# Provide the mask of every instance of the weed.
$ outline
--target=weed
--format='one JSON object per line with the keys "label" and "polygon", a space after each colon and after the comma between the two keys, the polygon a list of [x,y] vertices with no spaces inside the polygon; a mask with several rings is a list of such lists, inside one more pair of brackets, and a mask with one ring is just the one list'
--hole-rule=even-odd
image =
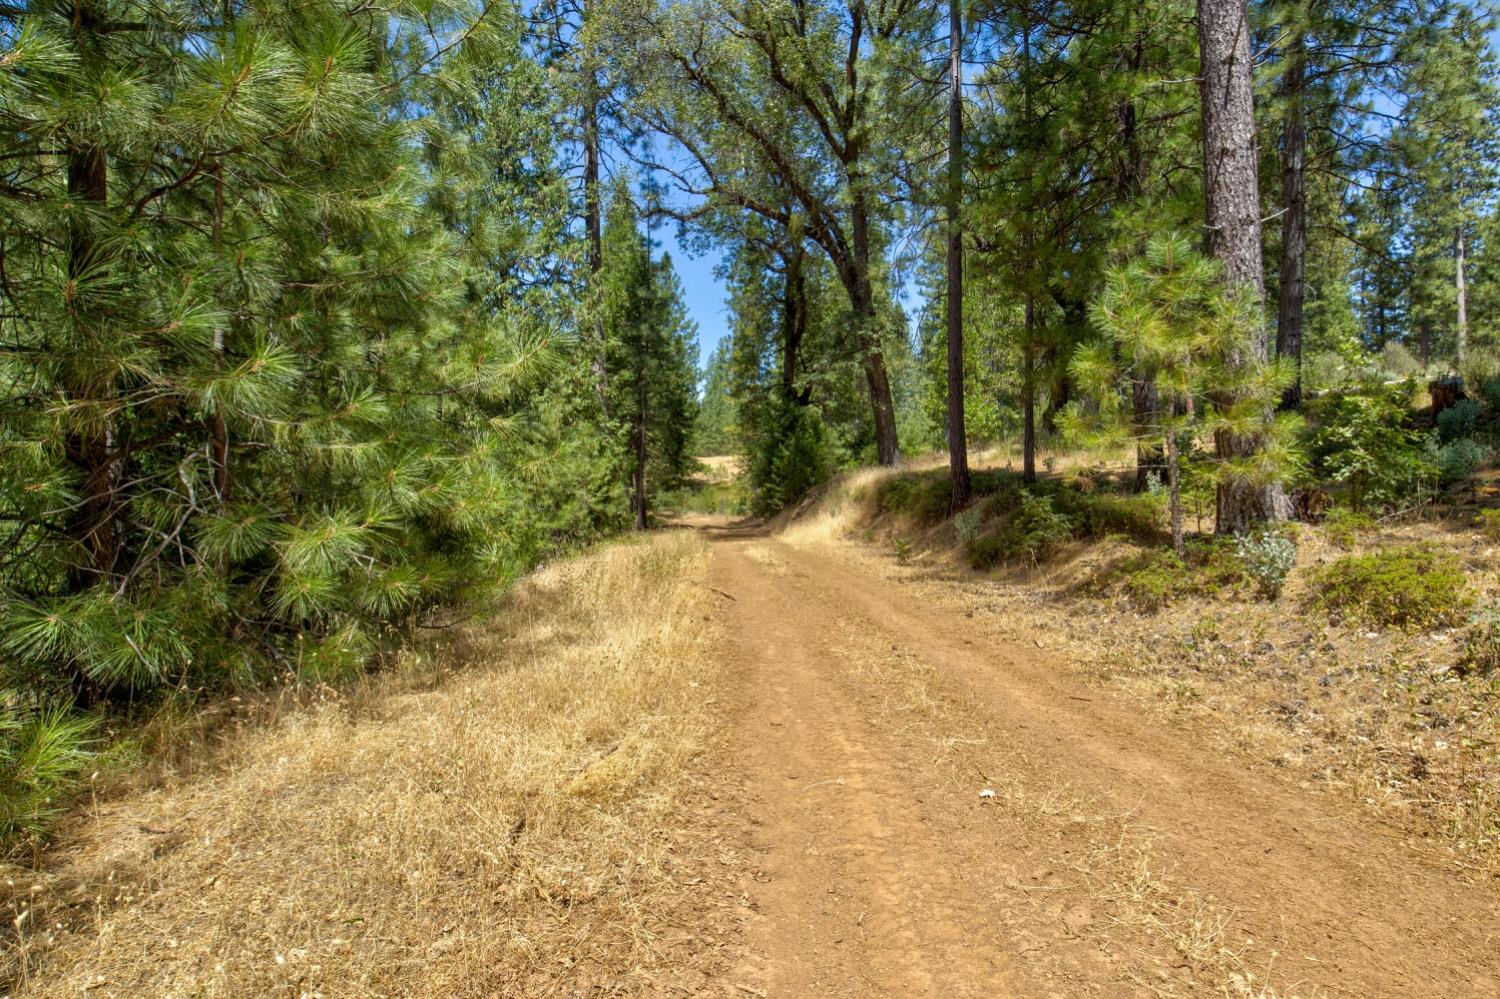
{"label": "weed", "polygon": [[1374,530],[1376,523],[1375,519],[1368,514],[1345,507],[1336,507],[1327,514],[1324,525],[1328,540],[1337,547],[1350,552],[1354,547],[1359,534]]}
{"label": "weed", "polygon": [[1468,673],[1488,674],[1500,671],[1500,608],[1492,604],[1481,608],[1472,615],[1469,626],[1465,633],[1463,649],[1459,663],[1460,671]]}
{"label": "weed", "polygon": [[1317,571],[1311,605],[1327,612],[1331,619],[1374,627],[1395,626],[1411,632],[1457,623],[1472,600],[1464,574],[1454,554],[1427,545],[1406,545],[1366,554],[1343,557]]}
{"label": "weed", "polygon": [[1493,541],[1500,541],[1500,509],[1486,509],[1478,512],[1475,518],[1475,524],[1486,537]]}
{"label": "weed", "polygon": [[981,512],[975,508],[958,513],[954,518],[953,523],[955,534],[959,542],[967,546],[971,545],[979,535],[981,526]]}
{"label": "weed", "polygon": [[905,537],[898,537],[894,539],[893,545],[898,563],[903,565],[908,563],[912,555],[912,546],[910,541]]}

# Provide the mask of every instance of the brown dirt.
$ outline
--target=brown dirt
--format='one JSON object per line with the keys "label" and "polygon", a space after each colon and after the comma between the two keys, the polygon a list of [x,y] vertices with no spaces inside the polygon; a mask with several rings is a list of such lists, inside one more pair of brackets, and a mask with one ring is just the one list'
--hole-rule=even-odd
{"label": "brown dirt", "polygon": [[798,544],[743,529],[712,525],[711,575],[727,624],[726,664],[733,689],[729,755],[747,797],[748,851],[760,868],[747,893],[755,915],[737,988],[770,996],[1298,995],[1475,997],[1500,995],[1500,915],[1494,881],[1464,880],[1436,849],[1336,796],[1299,786],[1260,764],[1216,752],[1194,718],[1163,723],[1039,649],[979,637],[970,617],[921,598],[920,588],[884,577],[851,545],[810,541]]}

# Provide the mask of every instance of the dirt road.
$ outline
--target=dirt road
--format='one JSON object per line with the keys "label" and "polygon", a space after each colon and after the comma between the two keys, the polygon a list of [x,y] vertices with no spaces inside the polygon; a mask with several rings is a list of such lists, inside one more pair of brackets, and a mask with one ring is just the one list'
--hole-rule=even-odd
{"label": "dirt road", "polygon": [[1217,755],[1189,727],[1162,724],[1036,649],[1011,647],[960,613],[938,609],[913,586],[884,577],[878,561],[842,545],[796,545],[722,524],[704,528],[713,538],[710,585],[721,592],[733,699],[730,756],[747,795],[748,851],[759,868],[751,893],[750,956],[736,976],[737,987],[774,997],[1235,995],[1500,997],[1500,915],[1494,883],[1467,883],[1431,849],[1328,795],[1293,784],[1262,764]]}

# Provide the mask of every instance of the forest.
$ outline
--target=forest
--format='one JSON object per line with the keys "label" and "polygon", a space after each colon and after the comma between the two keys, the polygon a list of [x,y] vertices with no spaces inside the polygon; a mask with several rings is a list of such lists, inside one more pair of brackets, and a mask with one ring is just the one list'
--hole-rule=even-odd
{"label": "forest", "polygon": [[[1232,571],[1273,600],[1295,565],[1298,521],[1354,538],[1406,517],[1455,518],[1500,537],[1493,470],[1500,439],[1500,10],[1482,0],[949,0],[6,0],[0,12],[0,676],[0,834],[10,850],[35,848],[100,772],[143,755],[157,718],[276,690],[332,689],[385,666],[500,600],[536,569],[607,539],[709,513],[772,518],[806,508],[859,468],[881,468],[879,511],[945,525],[973,569],[1036,568],[1072,543],[1128,534],[1143,548],[1108,584],[1124,605],[1157,608]],[[1360,567],[1387,588],[1347,615],[1395,600],[1383,622],[1469,625],[1468,669],[1500,665],[1500,613],[1401,603],[1452,569],[1446,555],[1412,544],[1320,580],[1332,601]],[[718,263],[728,331],[705,351],[668,242]],[[737,474],[705,492],[699,458],[733,455]],[[906,530],[890,542],[904,567],[922,541]]]}

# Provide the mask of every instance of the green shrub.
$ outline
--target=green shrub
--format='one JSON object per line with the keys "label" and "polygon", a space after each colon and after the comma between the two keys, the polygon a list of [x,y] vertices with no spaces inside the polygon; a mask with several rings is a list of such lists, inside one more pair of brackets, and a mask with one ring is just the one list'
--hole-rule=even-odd
{"label": "green shrub", "polygon": [[1489,455],[1488,449],[1473,439],[1463,438],[1443,446],[1437,451],[1436,462],[1440,479],[1446,484],[1458,482],[1468,478],[1483,466]]}
{"label": "green shrub", "polygon": [[1314,479],[1343,485],[1347,489],[1349,502],[1356,510],[1396,508],[1410,503],[1436,480],[1437,471],[1427,435],[1412,428],[1404,394],[1379,385],[1361,392],[1332,396],[1313,408],[1311,424],[1303,443]]}
{"label": "green shrub", "polygon": [[74,790],[81,775],[93,758],[90,745],[95,722],[90,717],[76,715],[59,706],[21,707],[15,694],[0,694],[0,839],[39,834],[58,810],[58,802]]}
{"label": "green shrub", "polygon": [[1101,538],[1113,535],[1124,535],[1144,542],[1155,539],[1162,534],[1167,500],[1164,492],[1132,494],[1126,494],[1097,491],[1087,494],[1071,489],[1060,489],[1053,496],[1055,503],[1073,522],[1080,537]]}
{"label": "green shrub", "polygon": [[1475,523],[1482,533],[1491,540],[1500,541],[1500,509],[1486,509],[1480,511],[1476,514]]}
{"label": "green shrub", "polygon": [[1172,550],[1147,552],[1121,570],[1118,576],[1121,590],[1132,606],[1141,611],[1153,613],[1162,609],[1190,591],[1193,587],[1190,569]]}
{"label": "green shrub", "polygon": [[951,497],[951,487],[947,477],[921,473],[904,473],[892,477],[882,484],[880,495],[881,512],[908,516],[922,522],[936,522],[946,516],[949,509]]}
{"label": "green shrub", "polygon": [[898,563],[905,565],[910,560],[913,550],[910,540],[905,537],[896,537],[893,542],[893,546]]}
{"label": "green shrub", "polygon": [[1500,670],[1500,608],[1488,604],[1473,615],[1464,636],[1464,644],[1459,663],[1460,672],[1487,674]]}
{"label": "green shrub", "polygon": [[1262,595],[1270,599],[1278,597],[1290,572],[1295,564],[1296,550],[1292,541],[1285,536],[1272,532],[1264,532],[1256,535],[1244,535],[1236,539],[1236,551],[1248,574],[1256,583]]}
{"label": "green shrub", "polygon": [[1129,559],[1110,570],[1099,582],[1104,588],[1115,587],[1139,611],[1156,612],[1184,597],[1233,595],[1243,590],[1250,576],[1233,543],[1222,539],[1204,539],[1188,542],[1183,559],[1169,549],[1152,549]]}
{"label": "green shrub", "polygon": [[959,542],[967,546],[973,543],[979,535],[981,526],[981,512],[976,509],[961,511],[954,518],[953,522],[955,535]]}
{"label": "green shrub", "polygon": [[1464,398],[1438,413],[1435,420],[1439,441],[1446,444],[1472,437],[1478,426],[1482,408],[1477,400]]}
{"label": "green shrub", "polygon": [[1376,527],[1376,520],[1368,514],[1343,507],[1336,507],[1327,514],[1323,525],[1329,541],[1338,547],[1347,551],[1353,549],[1359,534],[1372,530]]}
{"label": "green shrub", "polygon": [[1062,545],[1073,537],[1073,526],[1069,519],[1055,509],[1050,498],[1022,491],[1017,506],[1005,519],[995,533],[975,539],[969,546],[970,564],[979,569],[987,568],[1001,561],[1026,560],[1034,565],[1046,560]]}
{"label": "green shrub", "polygon": [[1317,571],[1311,603],[1329,614],[1330,618],[1351,624],[1378,627],[1394,626],[1407,630],[1423,630],[1457,623],[1472,600],[1464,574],[1454,554],[1427,545],[1405,545],[1370,553],[1343,557]]}
{"label": "green shrub", "polygon": [[1483,381],[1480,392],[1486,408],[1493,412],[1500,412],[1500,379],[1492,378]]}

